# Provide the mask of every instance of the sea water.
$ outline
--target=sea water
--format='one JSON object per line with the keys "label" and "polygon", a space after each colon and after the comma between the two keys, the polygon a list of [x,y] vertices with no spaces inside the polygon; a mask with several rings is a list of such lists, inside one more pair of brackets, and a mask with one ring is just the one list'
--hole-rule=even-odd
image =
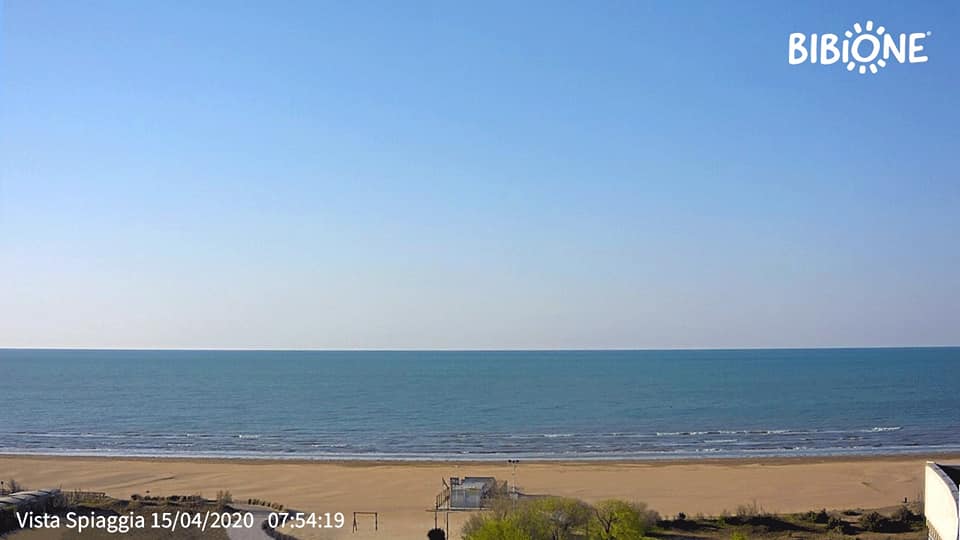
{"label": "sea water", "polygon": [[599,459],[901,454],[960,451],[960,348],[619,351],[376,352],[0,350],[0,453],[326,459],[398,459],[402,460]]}

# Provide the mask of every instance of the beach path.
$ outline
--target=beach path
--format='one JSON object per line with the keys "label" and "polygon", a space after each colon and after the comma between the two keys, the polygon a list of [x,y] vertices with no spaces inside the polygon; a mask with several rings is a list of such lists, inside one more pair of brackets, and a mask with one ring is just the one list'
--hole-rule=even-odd
{"label": "beach path", "polygon": [[260,506],[241,504],[232,504],[229,506],[237,512],[253,514],[254,520],[254,526],[250,528],[227,528],[227,534],[230,540],[271,540],[270,536],[266,534],[262,527],[263,523],[271,514],[272,510]]}

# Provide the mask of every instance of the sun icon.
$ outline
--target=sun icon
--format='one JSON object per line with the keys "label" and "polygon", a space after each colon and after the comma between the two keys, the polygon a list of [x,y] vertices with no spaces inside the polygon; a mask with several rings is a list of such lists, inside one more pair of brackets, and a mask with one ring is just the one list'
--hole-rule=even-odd
{"label": "sun icon", "polygon": [[[873,20],[868,20],[863,27],[859,22],[853,25],[853,31],[848,30],[844,33],[845,37],[852,40],[850,47],[850,53],[853,58],[845,65],[848,71],[858,70],[859,74],[865,74],[868,70],[875,75],[879,69],[886,66],[886,61],[880,57],[882,46],[882,38],[886,30],[882,25],[875,28]],[[862,56],[859,51],[859,47],[864,41],[868,42],[873,48],[868,56]]]}

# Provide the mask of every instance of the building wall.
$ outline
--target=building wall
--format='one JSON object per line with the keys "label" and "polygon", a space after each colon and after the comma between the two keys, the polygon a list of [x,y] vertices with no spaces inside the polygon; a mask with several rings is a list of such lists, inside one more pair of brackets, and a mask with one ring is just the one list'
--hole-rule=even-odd
{"label": "building wall", "polygon": [[930,538],[936,540],[960,540],[960,504],[958,504],[958,493],[956,484],[940,470],[936,464],[928,462],[925,468],[924,479],[924,513],[930,533]]}
{"label": "building wall", "polygon": [[451,506],[455,508],[480,508],[481,504],[482,494],[480,490],[476,489],[460,489],[454,488],[451,492]]}

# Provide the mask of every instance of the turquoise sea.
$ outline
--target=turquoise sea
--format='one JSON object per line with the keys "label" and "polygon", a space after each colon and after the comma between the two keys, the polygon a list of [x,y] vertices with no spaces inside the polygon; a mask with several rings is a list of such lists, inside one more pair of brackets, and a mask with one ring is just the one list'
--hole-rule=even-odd
{"label": "turquoise sea", "polygon": [[927,453],[960,450],[960,348],[870,349],[637,351],[413,352],[181,351],[0,350],[0,453],[245,457],[327,459],[595,459]]}

